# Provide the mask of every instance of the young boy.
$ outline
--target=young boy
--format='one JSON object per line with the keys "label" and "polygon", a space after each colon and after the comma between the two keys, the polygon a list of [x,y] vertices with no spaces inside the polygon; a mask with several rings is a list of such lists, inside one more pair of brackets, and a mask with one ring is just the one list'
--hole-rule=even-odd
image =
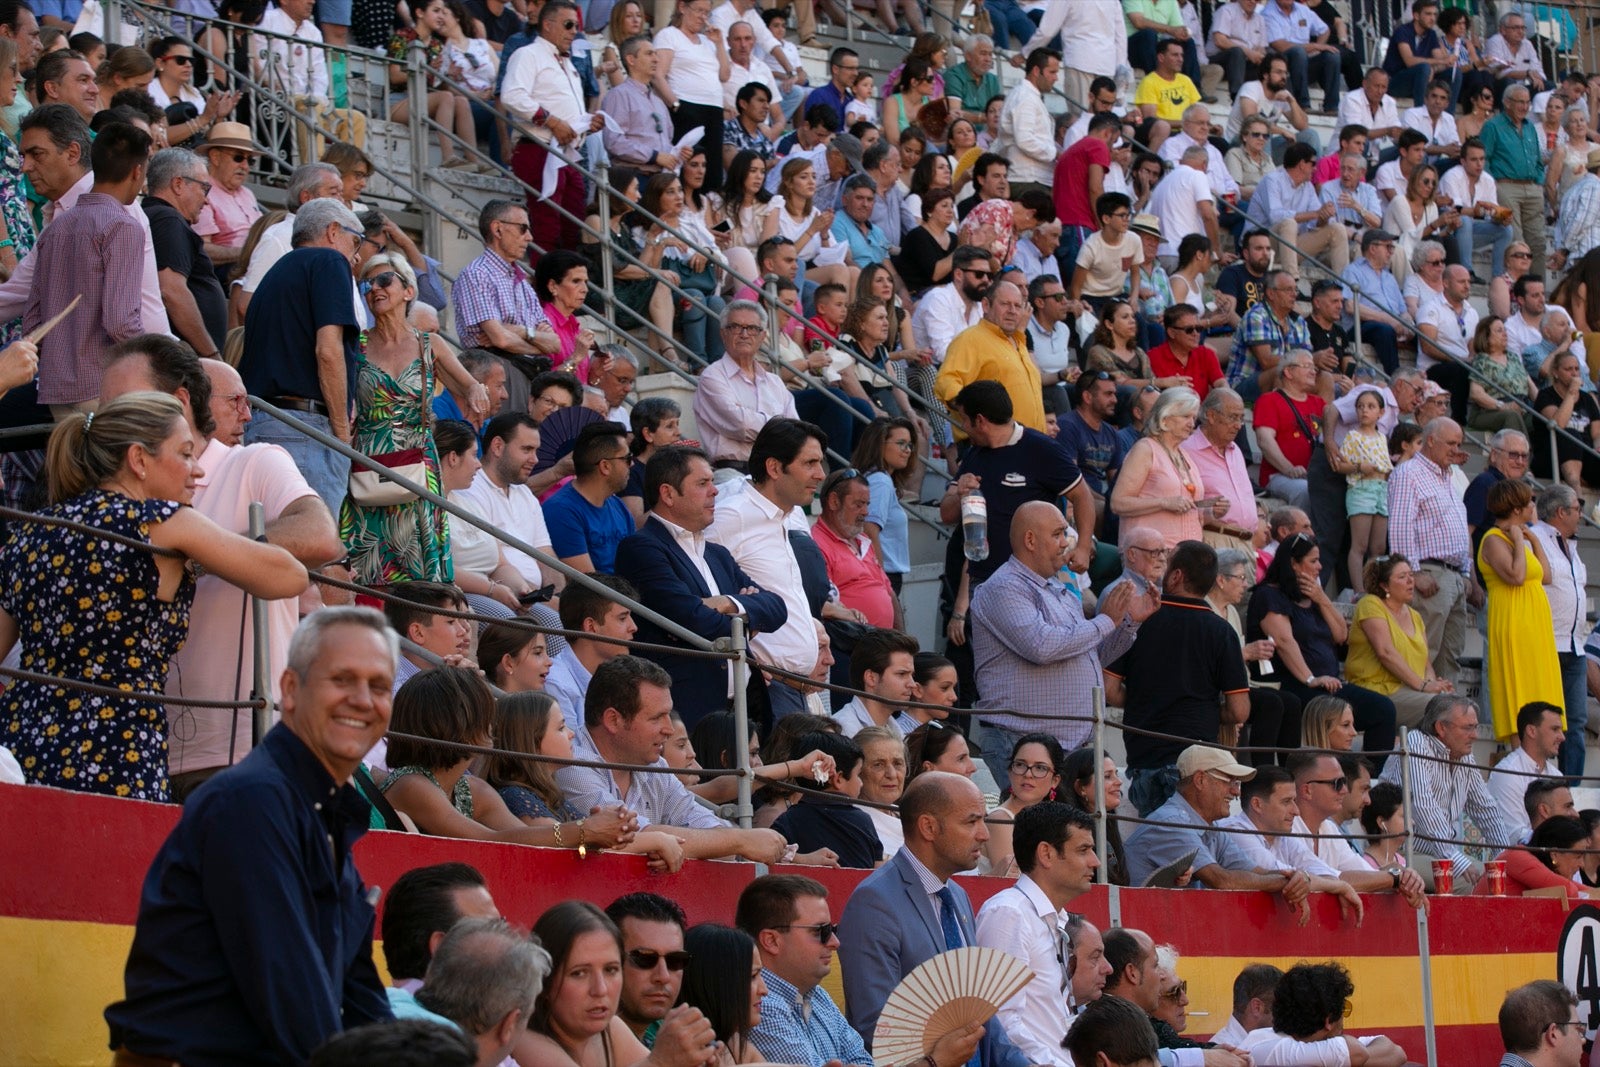
{"label": "young boy", "polygon": [[[773,823],[773,827],[803,854],[826,848],[836,853],[841,867],[874,868],[883,861],[883,849],[871,819],[864,811],[847,802],[861,794],[863,753],[854,740],[835,733],[810,733],[799,738],[793,744],[792,753],[799,754],[819,751],[833,758],[836,769],[822,790],[846,799],[837,800],[806,794]],[[805,786],[816,786],[815,781],[806,781]]]}
{"label": "young boy", "polygon": [[843,284],[827,283],[818,287],[814,300],[815,314],[809,322],[817,329],[807,328],[802,339],[802,347],[809,352],[835,347],[837,343],[835,339],[841,330],[847,314],[849,302],[847,289]]}
{"label": "young boy", "polygon": [[1105,193],[1096,200],[1095,209],[1101,228],[1090,236],[1080,247],[1068,294],[1072,301],[1084,300],[1098,313],[1105,303],[1128,292],[1129,275],[1143,263],[1143,243],[1139,236],[1130,232],[1131,199],[1123,193]]}

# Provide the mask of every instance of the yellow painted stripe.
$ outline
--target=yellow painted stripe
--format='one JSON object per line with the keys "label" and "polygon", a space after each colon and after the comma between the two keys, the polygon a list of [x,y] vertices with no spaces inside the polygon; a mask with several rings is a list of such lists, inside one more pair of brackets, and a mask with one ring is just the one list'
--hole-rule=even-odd
{"label": "yellow painted stripe", "polygon": [[[0,1038],[7,1067],[103,1067],[109,1060],[103,1008],[122,996],[122,974],[133,931],[132,926],[0,917]],[[1437,1025],[1493,1024],[1506,990],[1538,978],[1555,978],[1554,951],[1545,953],[1457,955],[1433,957]],[[1413,957],[1356,956],[1343,959],[1356,985],[1355,1012],[1348,1025],[1356,1033],[1422,1025],[1420,961]],[[1228,1017],[1232,982],[1240,969],[1251,962],[1268,962],[1287,969],[1302,959],[1296,955],[1268,958],[1184,956],[1179,961],[1179,974],[1189,982],[1192,1012],[1210,1012],[1192,1017],[1188,1033],[1205,1035],[1221,1027]],[[837,968],[824,984],[837,1003],[844,1004]]]}

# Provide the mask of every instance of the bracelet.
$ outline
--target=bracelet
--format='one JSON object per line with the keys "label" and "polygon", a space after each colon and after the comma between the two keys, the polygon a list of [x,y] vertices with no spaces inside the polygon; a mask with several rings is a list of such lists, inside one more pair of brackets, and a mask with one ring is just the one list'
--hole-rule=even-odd
{"label": "bracelet", "polygon": [[561,848],[565,847],[562,837],[561,829],[563,825],[561,821],[557,821],[553,828],[556,847]]}
{"label": "bracelet", "polygon": [[16,243],[14,239],[8,237],[0,241],[0,248],[8,248],[15,249]]}
{"label": "bracelet", "polygon": [[577,847],[577,852],[580,859],[585,859],[587,854],[586,841],[586,831],[585,820],[581,819],[578,821],[579,839]]}

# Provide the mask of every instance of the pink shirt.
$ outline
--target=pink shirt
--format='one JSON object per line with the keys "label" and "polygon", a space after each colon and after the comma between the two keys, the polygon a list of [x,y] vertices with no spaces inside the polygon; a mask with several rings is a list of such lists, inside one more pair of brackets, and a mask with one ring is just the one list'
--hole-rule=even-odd
{"label": "pink shirt", "polygon": [[838,589],[841,602],[847,607],[862,612],[872,626],[883,628],[894,628],[894,604],[892,588],[868,538],[863,533],[848,544],[820,519],[811,528],[812,537],[825,558],[829,578]]}
{"label": "pink shirt", "polygon": [[[189,637],[169,668],[166,691],[173,695],[247,700],[253,683],[253,621],[243,592],[214,575],[199,578],[190,615]],[[231,446],[212,439],[198,460],[203,473],[194,493],[194,509],[229,531],[247,533],[250,502],[261,501],[269,524],[299,499],[316,496],[284,448],[266,444]],[[230,716],[223,710],[169,706],[169,773],[174,774],[228,765],[242,759],[252,748],[252,711],[243,708]],[[288,644],[300,618],[298,598],[268,601],[268,674],[272,699],[279,699],[279,677],[286,667]]]}
{"label": "pink shirt", "polygon": [[[1186,484],[1166,450],[1152,438],[1142,438],[1134,447],[1148,447],[1152,456],[1146,480],[1138,495],[1142,498],[1156,498],[1186,496],[1197,502],[1208,494],[1197,466],[1191,461],[1189,465],[1191,480]],[[1203,540],[1200,511],[1192,509],[1182,514],[1161,510],[1122,521],[1119,548],[1126,549],[1126,536],[1136,527],[1148,527],[1162,534],[1166,546],[1170,549],[1185,540]]]}
{"label": "pink shirt", "polygon": [[213,244],[225,247],[240,247],[244,244],[250,228],[263,213],[252,191],[246,185],[231,194],[219,184],[214,183],[194,228],[195,232]]}
{"label": "pink shirt", "polygon": [[1242,452],[1237,444],[1230,440],[1225,451],[1220,451],[1198,430],[1180,446],[1205,487],[1207,496],[1226,496],[1231,507],[1221,521],[1228,526],[1253,531],[1257,524],[1254,491]]}

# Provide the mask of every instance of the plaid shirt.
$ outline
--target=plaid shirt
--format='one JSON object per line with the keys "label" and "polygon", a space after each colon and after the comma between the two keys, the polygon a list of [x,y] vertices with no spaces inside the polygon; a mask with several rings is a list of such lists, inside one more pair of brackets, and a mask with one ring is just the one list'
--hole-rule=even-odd
{"label": "plaid shirt", "polygon": [[1600,177],[1587,174],[1573,185],[1562,198],[1555,228],[1555,246],[1568,252],[1570,261],[1575,261],[1600,244]]}
{"label": "plaid shirt", "polygon": [[747,133],[738,118],[725,119],[723,131],[723,146],[730,146],[737,151],[748,150],[755,152],[763,161],[770,161],[777,152],[776,145],[758,129],[755,133]]}
{"label": "plaid shirt", "polygon": [[[1448,757],[1448,750],[1437,737],[1412,729],[1407,734],[1411,790],[1410,813],[1416,832],[1434,838],[1460,840],[1464,838],[1463,816],[1469,816],[1486,841],[1497,849],[1515,842],[1515,833],[1506,825],[1472,753],[1452,763],[1436,762]],[[1453,874],[1459,875],[1473,862],[1460,845],[1418,839],[1414,841],[1415,850],[1426,855],[1451,861]],[[1379,778],[1398,785],[1402,784],[1400,755],[1389,756]]]}
{"label": "plaid shirt", "polygon": [[1251,346],[1268,343],[1274,355],[1281,359],[1288,351],[1298,349],[1310,350],[1312,346],[1306,321],[1291,311],[1285,331],[1264,301],[1250,308],[1241,321],[1227,374],[1229,386],[1236,387],[1245,377],[1256,375],[1260,369],[1255,358],[1250,353]]}
{"label": "plaid shirt", "polygon": [[[1009,709],[1032,715],[1053,712],[1082,713],[1089,690],[1102,684],[1102,660],[1114,660],[1131,646],[1137,627],[1115,623],[1105,615],[1085,620],[1080,601],[1055,577],[1044,579],[1012,557],[979,586],[969,607],[979,709]],[[1074,721],[1056,723],[987,712],[981,720],[1002,729],[1021,732],[1042,731],[1055,736],[1069,752],[1089,738],[1090,724]]]}
{"label": "plaid shirt", "polygon": [[452,291],[456,306],[455,316],[459,338],[466,347],[484,346],[488,340],[479,325],[486,321],[498,321],[532,330],[548,321],[529,282],[529,275],[520,265],[509,262],[493,251],[487,249],[460,272]]}
{"label": "plaid shirt", "polygon": [[1390,551],[1407,557],[1415,565],[1426,559],[1436,559],[1447,563],[1463,574],[1468,573],[1471,551],[1466,509],[1451,487],[1449,470],[1442,468],[1421,454],[1394,468],[1390,476],[1388,488]]}
{"label": "plaid shirt", "polygon": [[773,1062],[818,1067],[834,1059],[849,1065],[872,1067],[873,1062],[860,1037],[821,986],[817,986],[804,996],[791,984],[775,975],[770,969],[764,969],[762,976],[768,991],[761,1003],[761,1023],[750,1033],[750,1041],[765,1059]]}

